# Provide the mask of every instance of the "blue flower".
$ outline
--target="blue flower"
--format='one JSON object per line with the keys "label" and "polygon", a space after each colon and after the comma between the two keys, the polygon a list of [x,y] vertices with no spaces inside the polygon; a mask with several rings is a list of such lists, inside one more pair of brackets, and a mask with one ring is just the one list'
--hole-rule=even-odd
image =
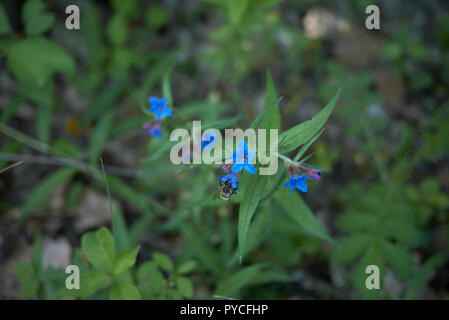
{"label": "blue flower", "polygon": [[148,111],[155,113],[155,116],[158,121],[164,118],[164,117],[168,117],[172,116],[173,112],[172,111],[167,105],[167,99],[163,97],[163,98],[158,99],[157,97],[150,97],[149,100],[151,106]]}
{"label": "blue flower", "polygon": [[244,169],[250,173],[254,175],[257,171],[257,170],[249,161],[253,159],[255,155],[254,151],[249,151],[246,143],[243,139],[238,143],[237,148],[238,149],[232,153],[234,154],[230,157],[234,162],[233,166],[231,167],[231,171],[235,173],[237,173],[243,170]]}
{"label": "blue flower", "polygon": [[231,181],[231,187],[239,190],[238,182],[238,178],[237,174],[233,173],[230,173],[223,177],[218,177],[218,180],[224,182],[229,181],[227,180]]}
{"label": "blue flower", "polygon": [[290,193],[292,193],[295,189],[296,188],[303,192],[307,192],[308,188],[305,180],[312,180],[306,175],[302,175],[300,176],[296,174],[293,174],[290,180],[283,186],[284,188],[290,186]]}
{"label": "blue flower", "polygon": [[302,171],[309,177],[313,180],[316,181],[320,180],[321,176],[321,170],[314,169],[312,168],[308,168],[301,165],[298,165],[298,168]]}
{"label": "blue flower", "polygon": [[213,145],[216,141],[216,133],[212,131],[209,131],[204,134],[203,133],[201,144],[201,150],[205,149],[204,148],[209,151],[210,151],[213,149]]}
{"label": "blue flower", "polygon": [[156,137],[160,139],[162,138],[162,134],[160,125],[158,124],[156,124],[148,130],[149,134],[153,137]]}

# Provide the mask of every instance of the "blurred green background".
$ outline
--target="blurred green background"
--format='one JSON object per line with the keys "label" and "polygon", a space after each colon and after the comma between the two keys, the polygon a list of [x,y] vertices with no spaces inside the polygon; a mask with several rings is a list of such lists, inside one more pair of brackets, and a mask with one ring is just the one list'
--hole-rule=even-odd
{"label": "blurred green background", "polygon": [[[101,226],[112,228],[117,251],[140,245],[136,261],[120,278],[96,279],[100,284],[84,295],[89,299],[122,298],[167,299],[224,297],[254,299],[447,299],[449,295],[449,156],[449,13],[447,1],[224,0],[98,1],[0,0],[0,170],[23,160],[19,166],[0,172],[0,299],[57,299],[65,281],[65,266],[79,264],[82,273],[92,267],[87,244]],[[257,208],[248,235],[246,255],[240,265],[236,250],[239,204],[213,200],[219,167],[201,167],[185,170],[171,163],[165,146],[172,127],[169,121],[163,128],[164,139],[152,139],[141,127],[148,119],[142,112],[149,96],[163,96],[170,82],[175,119],[184,123],[194,120],[213,122],[244,114],[233,127],[247,128],[264,107],[266,70],[270,69],[278,95],[284,97],[280,104],[283,131],[314,116],[342,85],[344,89],[320,139],[309,148],[310,163],[323,171],[322,179],[301,195],[326,232],[338,243],[337,247],[308,233],[291,219],[279,200],[262,202]],[[381,290],[366,290],[364,266],[375,263],[381,270]],[[372,3],[380,7],[380,30],[365,30],[365,8]],[[72,4],[80,6],[81,30],[66,30],[66,7]],[[111,197],[107,193],[98,158],[102,157]],[[116,213],[111,223],[109,199]]]}

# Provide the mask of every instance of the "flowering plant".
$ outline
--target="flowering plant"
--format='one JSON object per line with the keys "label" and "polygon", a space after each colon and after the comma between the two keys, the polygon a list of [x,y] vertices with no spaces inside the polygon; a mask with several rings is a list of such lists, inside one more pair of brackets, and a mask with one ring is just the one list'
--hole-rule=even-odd
{"label": "flowering plant", "polygon": [[[193,152],[184,150],[185,145],[189,147],[190,139],[186,139],[187,143],[181,144],[184,160],[201,156],[197,153],[225,151],[225,165],[220,167],[224,175],[218,175],[218,192],[224,200],[232,199],[240,204],[238,236],[239,244],[239,255],[241,260],[246,249],[246,241],[251,221],[259,204],[273,196],[279,201],[289,215],[303,227],[322,239],[334,242],[326,233],[298,194],[293,193],[296,188],[302,192],[308,192],[306,181],[318,181],[321,177],[321,171],[305,164],[306,158],[301,158],[313,142],[322,134],[324,124],[332,111],[340,93],[340,89],[328,105],[310,120],[300,124],[280,133],[280,141],[278,145],[270,145],[268,149],[275,158],[282,160],[281,165],[274,175],[262,175],[263,165],[260,161],[262,152],[260,148],[253,150],[244,138],[238,141],[235,149],[231,151],[221,147],[221,142],[216,131],[207,131],[199,137],[198,149],[193,148]],[[264,110],[252,123],[250,129],[267,130],[275,130],[275,134],[281,129],[279,102],[271,75],[267,71],[267,83],[265,105]],[[167,90],[169,96],[159,99],[152,96],[149,100],[152,105],[148,110],[155,114],[156,120],[160,121],[165,117],[171,117],[174,113],[172,109],[168,107],[167,102],[172,100],[171,91]],[[151,136],[160,134],[160,122],[149,127]],[[292,159],[285,155],[301,146],[296,156]],[[233,122],[223,120],[224,122],[215,123],[216,127],[227,125]],[[290,174],[290,179],[283,184],[285,171]],[[290,187],[290,192],[286,194],[282,189]],[[198,167],[200,163],[188,166],[192,168]],[[277,140],[270,140],[270,144],[277,144]],[[167,83],[162,87],[169,88]],[[192,139],[196,138],[194,132]],[[291,200],[287,198],[290,193]]]}

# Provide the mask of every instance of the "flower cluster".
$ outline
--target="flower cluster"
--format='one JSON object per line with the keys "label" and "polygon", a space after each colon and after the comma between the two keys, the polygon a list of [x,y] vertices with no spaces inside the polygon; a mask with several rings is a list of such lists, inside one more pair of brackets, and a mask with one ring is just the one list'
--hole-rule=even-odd
{"label": "flower cluster", "polygon": [[149,100],[151,106],[148,111],[155,113],[155,117],[157,121],[161,120],[165,117],[171,117],[173,113],[171,109],[167,106],[167,98],[163,97],[159,99],[156,97],[150,97]]}
{"label": "flower cluster", "polygon": [[147,122],[143,125],[143,129],[147,131],[152,137],[156,137],[160,139],[162,136],[160,121],[165,117],[170,117],[173,115],[173,111],[167,106],[168,100],[164,97],[160,98],[154,97],[150,97],[149,102],[151,105],[148,110],[155,114],[156,122],[152,121]]}
{"label": "flower cluster", "polygon": [[[223,172],[227,174],[224,176],[219,176],[218,179],[221,183],[225,183],[228,181],[230,187],[235,190],[239,191],[238,174],[245,170],[251,174],[257,173],[257,169],[249,162],[255,157],[255,153],[248,149],[247,143],[242,139],[238,144],[236,149],[230,157],[232,164],[227,164],[222,167]],[[306,181],[318,181],[321,177],[321,171],[319,170],[303,166],[302,164],[290,161],[292,163],[287,166],[288,171],[290,172],[291,178],[282,186],[285,188],[290,187],[290,193],[297,189],[303,192],[308,192],[308,187]],[[211,146],[214,139],[210,137],[203,137],[202,144],[202,149]],[[300,170],[301,174],[298,174],[296,170]]]}
{"label": "flower cluster", "polygon": [[320,170],[305,167],[301,165],[297,165],[297,168],[306,174],[301,175],[297,174],[291,165],[288,165],[288,169],[291,175],[291,177],[288,181],[283,187],[285,188],[290,187],[290,193],[297,189],[303,192],[307,192],[308,188],[306,180],[312,181],[310,180],[318,181],[321,176]]}
{"label": "flower cluster", "polygon": [[[244,170],[251,174],[256,174],[257,170],[251,162],[255,156],[255,152],[249,150],[245,140],[240,140],[236,147],[229,159],[233,162],[222,167],[223,172],[227,175],[217,177],[220,182],[220,188],[223,186],[230,190],[226,190],[233,192],[227,198],[239,191],[239,186],[238,175]],[[306,167],[299,163],[294,162],[285,157],[282,157],[290,163],[287,167],[292,177],[282,186],[285,188],[290,187],[290,193],[297,189],[303,192],[308,192],[308,187],[305,181],[316,181],[320,180],[321,174],[320,170]],[[143,129],[147,131],[152,137],[156,137],[160,139],[162,137],[161,124],[161,120],[167,117],[171,117],[174,113],[167,105],[168,101],[165,97],[159,98],[150,96],[149,101],[151,105],[148,110],[155,114],[155,120],[147,122],[143,125]],[[208,131],[201,136],[201,152],[204,148],[208,151],[212,151],[214,145],[217,140],[216,132]],[[299,170],[302,174],[298,174],[295,170]]]}

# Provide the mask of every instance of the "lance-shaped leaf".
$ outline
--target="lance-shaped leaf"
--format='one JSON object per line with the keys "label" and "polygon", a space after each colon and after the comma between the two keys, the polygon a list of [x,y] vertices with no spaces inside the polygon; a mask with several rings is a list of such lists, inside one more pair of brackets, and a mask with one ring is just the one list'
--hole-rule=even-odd
{"label": "lance-shaped leaf", "polygon": [[282,133],[279,138],[282,143],[280,144],[279,151],[281,153],[285,153],[289,152],[306,143],[323,127],[334,108],[337,101],[341,92],[341,88],[340,88],[329,103],[317,114],[310,120],[303,122],[288,130]]}
{"label": "lance-shaped leaf", "polygon": [[288,188],[281,188],[275,195],[278,200],[283,208],[289,216],[304,228],[304,229],[312,234],[333,244],[336,244],[334,240],[326,233],[321,225],[311,211],[307,205],[300,196],[296,193],[290,193]]}

